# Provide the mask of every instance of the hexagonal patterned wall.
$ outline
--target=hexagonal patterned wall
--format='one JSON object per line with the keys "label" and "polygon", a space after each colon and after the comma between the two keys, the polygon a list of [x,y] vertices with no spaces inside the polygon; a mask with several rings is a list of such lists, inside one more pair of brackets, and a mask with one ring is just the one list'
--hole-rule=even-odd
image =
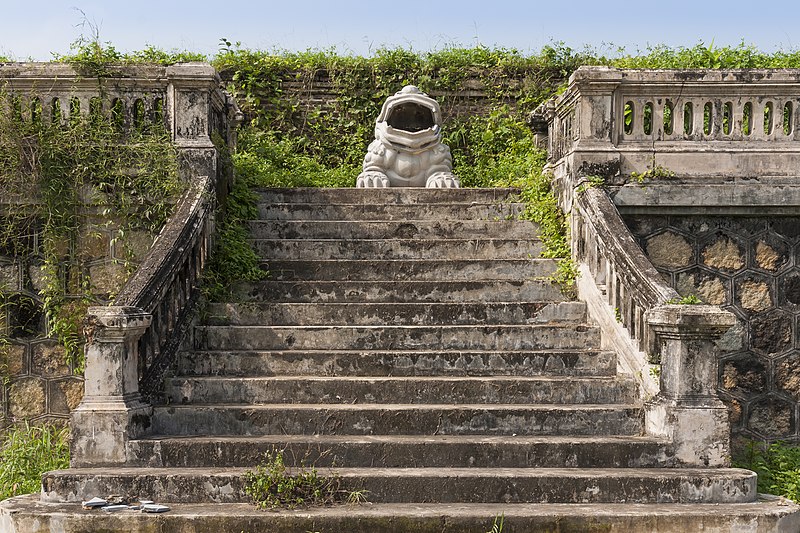
{"label": "hexagonal patterned wall", "polygon": [[[44,287],[40,235],[34,228],[30,234],[17,240],[21,245],[11,249],[0,249],[0,341],[0,423],[27,420],[34,422],[64,422],[83,397],[83,377],[75,372],[75,368],[65,363],[65,353],[63,347],[48,335],[40,292]],[[95,216],[82,232],[78,239],[75,257],[80,263],[71,271],[78,272],[78,280],[61,280],[67,288],[88,285],[97,305],[106,304],[121,287],[129,273],[145,256],[154,240],[148,232],[138,231],[120,232],[114,224]]]}
{"label": "hexagonal patterned wall", "polygon": [[742,437],[800,442],[798,423],[800,412],[800,217],[625,216],[626,222],[644,251],[669,283],[682,295],[694,294],[707,303],[720,305],[737,315],[739,324],[723,338],[718,389],[730,412],[733,435]]}

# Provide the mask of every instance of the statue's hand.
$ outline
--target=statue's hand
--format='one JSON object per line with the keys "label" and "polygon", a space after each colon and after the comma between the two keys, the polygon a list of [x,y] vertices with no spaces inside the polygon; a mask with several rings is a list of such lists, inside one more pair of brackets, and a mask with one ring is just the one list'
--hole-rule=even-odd
{"label": "statue's hand", "polygon": [[390,185],[388,177],[384,173],[373,171],[369,171],[367,172],[363,172],[358,176],[356,186],[358,188],[382,188],[389,187]]}
{"label": "statue's hand", "polygon": [[427,179],[426,186],[428,188],[460,188],[460,179],[450,172],[436,172]]}

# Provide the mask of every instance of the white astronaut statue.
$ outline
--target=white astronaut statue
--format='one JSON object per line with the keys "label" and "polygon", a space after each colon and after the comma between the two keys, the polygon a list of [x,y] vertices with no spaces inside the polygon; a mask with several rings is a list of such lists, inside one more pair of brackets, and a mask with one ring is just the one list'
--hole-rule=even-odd
{"label": "white astronaut statue", "polygon": [[409,85],[387,99],[376,122],[375,139],[369,146],[363,164],[363,170],[357,179],[356,187],[405,187],[460,188],[460,181],[452,172],[452,160],[449,147],[441,142],[441,112],[438,103],[414,86]]}

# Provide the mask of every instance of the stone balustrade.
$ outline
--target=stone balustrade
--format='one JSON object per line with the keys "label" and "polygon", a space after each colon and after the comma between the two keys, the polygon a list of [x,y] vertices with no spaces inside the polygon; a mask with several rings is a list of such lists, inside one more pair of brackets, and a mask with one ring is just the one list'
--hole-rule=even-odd
{"label": "stone balustrade", "polygon": [[[647,193],[630,188],[619,194],[632,196],[626,201],[635,207],[653,201],[642,197],[646,194],[658,196],[660,201],[669,203],[672,190],[664,192],[662,188],[676,185],[702,205],[706,202],[714,209],[731,209],[748,203],[747,195],[754,194],[770,209],[775,209],[780,186],[793,183],[795,170],[800,164],[800,111],[797,104],[800,70],[623,70],[605,67],[581,67],[571,76],[567,92],[539,108],[536,114],[539,124],[548,123],[547,143],[551,165],[569,167],[555,173],[560,180],[568,175],[598,175],[614,186],[614,176],[624,183],[632,173],[649,173],[651,188]],[[566,209],[576,183],[557,183]],[[714,195],[700,195],[696,187],[719,186]],[[759,181],[758,192],[751,186],[754,179]],[[789,191],[793,202],[797,200],[796,191]]]}
{"label": "stone balustrade", "polygon": [[[549,165],[562,208],[570,215],[573,256],[579,264],[578,292],[603,330],[603,346],[620,354],[619,367],[638,381],[646,402],[646,429],[649,434],[671,440],[675,464],[723,466],[730,463],[730,432],[727,412],[717,393],[718,360],[717,340],[737,322],[732,314],[712,305],[676,305],[681,296],[664,279],[639,246],[614,205],[626,187],[645,189],[638,199],[643,205],[650,199],[648,187],[663,181],[669,185],[655,197],[664,200],[685,186],[726,181],[729,186],[735,179],[765,176],[778,182],[792,174],[791,164],[800,156],[795,136],[798,117],[790,96],[800,80],[800,72],[722,71],[626,71],[601,67],[582,67],[572,75],[567,92],[539,108],[533,124],[540,124],[538,135],[549,147]],[[631,174],[649,172],[647,183],[632,183]],[[723,191],[713,201],[735,196]]]}
{"label": "stone balustrade", "polygon": [[110,306],[90,307],[86,321],[86,350],[85,395],[72,414],[72,464],[77,465],[123,464],[126,460],[126,440],[147,433],[151,409],[147,398],[159,392],[161,379],[188,329],[198,294],[199,278],[211,248],[214,209],[219,198],[224,198],[231,185],[232,175],[220,166],[214,136],[235,146],[235,132],[242,115],[235,103],[221,87],[221,80],[210,64],[190,63],[167,66],[135,66],[107,67],[99,77],[64,64],[17,63],[0,66],[0,89],[10,96],[5,103],[24,121],[64,121],[101,115],[126,131],[157,125],[165,128],[178,149],[179,174],[188,185],[176,208],[135,273],[123,286]]}

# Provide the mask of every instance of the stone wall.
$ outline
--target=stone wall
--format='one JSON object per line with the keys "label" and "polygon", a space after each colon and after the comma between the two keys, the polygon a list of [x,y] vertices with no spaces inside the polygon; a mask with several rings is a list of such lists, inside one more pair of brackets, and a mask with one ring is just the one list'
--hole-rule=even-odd
{"label": "stone wall", "polygon": [[[344,93],[331,78],[330,74],[324,70],[318,70],[312,76],[297,72],[285,72],[282,79],[275,87],[253,88],[253,94],[261,107],[268,109],[273,106],[272,99],[278,98],[298,103],[293,118],[300,123],[307,119],[307,113],[318,113],[321,109],[328,113],[336,114],[340,112],[337,102],[342,95],[349,100],[354,95]],[[439,102],[445,122],[456,118],[477,115],[486,115],[499,104],[515,109],[519,102],[514,98],[502,98],[499,102],[485,86],[483,81],[477,78],[464,80],[461,89],[448,91],[432,90],[427,93]],[[552,94],[565,79],[557,76],[548,76],[529,78],[522,73],[508,76],[497,82],[498,86],[494,89],[494,93],[513,93],[533,83],[544,94]],[[224,82],[235,85],[234,71],[224,70],[219,73]],[[416,80],[412,72],[408,74],[408,83],[414,84]],[[398,80],[396,90],[400,90],[403,84]],[[253,109],[246,109],[245,113],[252,114]]]}
{"label": "stone wall", "polygon": [[800,409],[800,218],[783,216],[764,217],[667,215],[626,215],[625,221],[654,265],[681,295],[696,295],[706,303],[719,305],[737,315],[738,325],[723,338],[718,390],[729,409],[733,436],[799,442],[798,413]]}
{"label": "stone wall", "polygon": [[[202,62],[171,65],[124,65],[109,67],[101,80],[62,63],[1,63],[0,68],[0,89],[19,103],[19,121],[63,121],[96,118],[95,112],[119,122],[124,131],[155,121],[162,122],[178,152],[179,176],[192,190],[194,181],[214,183],[217,197],[224,198],[231,185],[231,176],[217,165],[217,153],[210,136],[218,134],[234,148],[235,130],[242,113],[221,87],[221,81],[213,67]],[[65,352],[47,329],[41,294],[45,281],[42,267],[43,247],[40,223],[35,220],[39,202],[35,192],[7,185],[0,203],[0,230],[8,227],[9,212],[32,215],[13,219],[27,221],[24,228],[10,228],[16,237],[8,247],[0,247],[0,431],[8,421],[66,421],[84,396],[82,370],[65,362]],[[65,242],[60,257],[74,257],[73,263],[60,263],[58,278],[68,297],[88,293],[90,301],[74,298],[74,320],[80,325],[87,316],[87,306],[114,303],[128,278],[135,273],[156,240],[149,232],[131,230],[121,216],[104,215],[107,202],[99,192],[89,188],[81,194],[80,232],[73,246]],[[183,310],[182,303],[155,301],[168,316],[157,319],[159,328],[173,328],[172,314]],[[172,295],[169,286],[139,283],[163,289],[163,295]],[[202,258],[195,260],[201,266],[208,248],[202,247]],[[162,258],[171,254],[158,250]]]}
{"label": "stone wall", "polygon": [[[75,367],[65,361],[65,349],[48,333],[40,292],[44,287],[41,259],[41,237],[35,227],[24,241],[29,245],[23,250],[0,250],[0,288],[5,302],[0,313],[0,336],[7,337],[10,343],[0,345],[0,373],[5,379],[0,385],[0,428],[7,422],[26,420],[37,422],[66,421],[83,396],[83,378]],[[123,285],[128,276],[144,258],[155,238],[145,231],[126,231],[123,236],[114,222],[95,215],[83,228],[79,237],[75,256],[80,262],[69,270],[75,273],[70,280],[63,280],[68,289],[84,282],[90,283],[92,296],[97,304],[105,305],[110,302]]]}

